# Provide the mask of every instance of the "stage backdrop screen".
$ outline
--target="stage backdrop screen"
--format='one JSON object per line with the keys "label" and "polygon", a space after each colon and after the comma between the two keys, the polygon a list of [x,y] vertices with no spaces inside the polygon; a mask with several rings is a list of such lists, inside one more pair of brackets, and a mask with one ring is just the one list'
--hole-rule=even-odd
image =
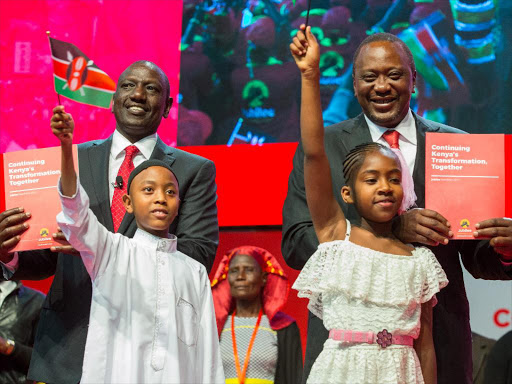
{"label": "stage backdrop screen", "polygon": [[[390,0],[377,1],[345,0],[312,0],[308,21],[321,47],[320,68],[320,85],[325,124],[332,124],[357,115],[361,110],[353,94],[352,79],[352,58],[359,43],[367,36],[375,32],[390,32],[400,37],[412,51],[418,74],[411,107],[419,114],[433,120],[458,127],[472,133],[495,133],[512,132],[510,84],[511,54],[511,3],[506,1]],[[299,139],[300,74],[289,52],[289,44],[306,17],[308,0],[194,1],[184,1],[181,46],[180,107],[178,145],[226,145],[246,143],[255,145],[295,141]]]}
{"label": "stage backdrop screen", "polygon": [[[168,119],[164,119],[158,133],[166,143],[212,159],[217,165],[219,224],[225,226],[281,225],[281,208],[286,195],[288,176],[299,137],[300,75],[289,53],[288,46],[297,29],[305,20],[308,0],[83,0],[33,0],[16,1],[0,0],[0,106],[1,152],[58,145],[48,128],[51,110],[57,103],[53,82],[53,70],[46,30],[55,38],[74,44],[116,81],[122,70],[134,60],[146,59],[156,62],[169,76],[174,104]],[[474,133],[512,133],[512,98],[508,91],[512,85],[512,1],[472,0],[470,8],[460,1],[370,0],[312,0],[309,23],[321,46],[321,93],[325,124],[332,124],[355,116],[361,112],[352,90],[352,57],[359,42],[371,33],[385,31],[398,35],[410,47],[416,63],[417,77],[411,108],[420,115]],[[108,137],[116,126],[111,110],[79,104],[62,97],[62,102],[77,121],[76,143]]]}
{"label": "stage backdrop screen", "polygon": [[[116,82],[122,71],[132,62],[144,59],[157,63],[168,75],[171,85],[171,96],[177,100],[179,77],[179,42],[181,30],[182,2],[150,0],[88,1],[34,0],[13,1],[1,0],[0,5],[0,111],[1,135],[0,152],[59,145],[49,128],[52,108],[59,103],[54,88],[53,67],[47,31],[52,37],[75,45]],[[101,108],[78,103],[61,96],[61,100],[76,122],[75,143],[108,137],[115,128],[115,121],[110,108]],[[176,143],[176,134],[178,106],[175,102],[168,119],[164,119],[158,133],[165,142],[172,145]]]}

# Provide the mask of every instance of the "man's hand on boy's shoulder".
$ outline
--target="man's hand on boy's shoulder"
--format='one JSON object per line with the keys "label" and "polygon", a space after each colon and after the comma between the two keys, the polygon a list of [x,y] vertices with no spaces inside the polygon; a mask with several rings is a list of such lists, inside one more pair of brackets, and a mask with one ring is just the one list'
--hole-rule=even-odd
{"label": "man's hand on boy's shoulder", "polygon": [[441,244],[448,245],[449,239],[454,235],[450,228],[450,224],[442,215],[435,211],[421,208],[415,208],[403,213],[394,219],[393,226],[393,231],[396,237],[404,243],[419,243],[427,245],[434,246]]}
{"label": "man's hand on boy's shoulder", "polygon": [[71,246],[65,237],[64,233],[59,228],[58,232],[52,234],[53,239],[62,245],[53,246],[49,249],[53,252],[59,252],[67,254],[79,256],[81,254],[72,246]]}
{"label": "man's hand on boy's shoulder", "polygon": [[31,215],[29,212],[25,212],[21,206],[16,208],[13,208],[0,213],[0,261],[6,264],[10,262],[13,257],[12,249],[19,243],[21,234],[22,234],[29,228],[29,224],[25,222],[30,219]]}
{"label": "man's hand on boy's shoulder", "polygon": [[71,144],[73,139],[74,123],[72,116],[68,113],[66,113],[64,106],[60,105],[53,109],[53,113],[50,124],[53,134],[64,144]]}

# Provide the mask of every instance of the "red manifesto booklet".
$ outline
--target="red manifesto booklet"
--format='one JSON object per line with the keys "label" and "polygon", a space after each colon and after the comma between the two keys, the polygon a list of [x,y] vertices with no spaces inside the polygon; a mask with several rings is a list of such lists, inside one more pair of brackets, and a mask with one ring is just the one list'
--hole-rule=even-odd
{"label": "red manifesto booklet", "polygon": [[463,134],[441,133],[426,133],[425,207],[441,213],[451,224],[455,239],[474,239],[475,224],[483,220],[500,217],[512,217],[512,135],[500,134]]}
{"label": "red manifesto booklet", "polygon": [[[30,226],[28,230],[22,234],[20,242],[12,251],[22,251],[49,248],[57,244],[52,237],[52,233],[57,232],[56,216],[61,210],[60,200],[57,189],[57,184],[61,171],[61,147],[46,148],[13,152],[1,154],[0,179],[0,211],[23,206],[26,212],[30,212],[32,216],[27,222]],[[76,145],[73,145],[73,152],[76,172],[78,164]]]}

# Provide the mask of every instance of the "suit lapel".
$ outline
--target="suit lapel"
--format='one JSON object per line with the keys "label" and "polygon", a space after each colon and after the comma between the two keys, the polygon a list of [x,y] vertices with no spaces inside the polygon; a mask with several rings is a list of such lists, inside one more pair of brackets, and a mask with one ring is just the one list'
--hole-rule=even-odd
{"label": "suit lapel", "polygon": [[[172,148],[164,144],[162,140],[158,137],[155,147],[149,159],[155,159],[163,161],[170,165],[175,161],[175,158],[172,154]],[[125,235],[129,237],[133,237],[137,228],[136,222],[134,219],[134,215],[126,213],[125,214],[118,230],[118,232]]]}
{"label": "suit lapel", "polygon": [[356,146],[362,144],[367,143],[373,141],[367,124],[363,114],[361,114],[349,122],[352,122],[346,125],[340,132],[340,137],[339,135],[340,143],[345,147],[346,153],[347,153]]}
{"label": "suit lapel", "polygon": [[173,149],[165,144],[158,136],[157,141],[157,142],[153,151],[150,158],[160,160],[165,162],[170,166],[172,165],[175,160],[175,158],[172,153]]}
{"label": "suit lapel", "polygon": [[425,147],[425,140],[426,132],[435,132],[439,130],[439,128],[431,125],[428,121],[413,113],[413,115],[416,121],[417,141],[417,150],[413,175],[416,197],[417,195],[416,205],[421,208],[425,208],[425,158],[427,149]]}
{"label": "suit lapel", "polygon": [[97,204],[91,204],[94,212],[100,221],[108,230],[113,231],[113,223],[110,206],[108,179],[109,158],[112,141],[112,136],[98,144],[94,144],[85,150],[85,159],[80,159],[79,164],[79,172],[83,181],[90,180],[91,182],[87,189],[91,198],[93,193],[96,200]]}
{"label": "suit lapel", "polygon": [[[486,342],[486,340],[482,337],[473,335],[472,341],[473,341],[472,347],[473,363],[473,380],[480,376],[483,377],[485,365],[484,364],[491,348]],[[476,379],[475,382],[479,382]]]}

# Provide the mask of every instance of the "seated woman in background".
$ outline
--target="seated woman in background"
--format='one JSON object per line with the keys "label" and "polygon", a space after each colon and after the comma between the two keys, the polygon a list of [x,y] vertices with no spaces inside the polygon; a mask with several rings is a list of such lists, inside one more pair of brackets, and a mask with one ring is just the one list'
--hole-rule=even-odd
{"label": "seated woman in background", "polygon": [[280,311],[287,299],[289,290],[288,278],[274,256],[264,249],[252,246],[242,246],[229,251],[222,259],[212,281],[212,291],[220,340],[221,352],[227,384],[272,384],[300,383],[302,372],[302,353],[299,329],[294,319]]}

